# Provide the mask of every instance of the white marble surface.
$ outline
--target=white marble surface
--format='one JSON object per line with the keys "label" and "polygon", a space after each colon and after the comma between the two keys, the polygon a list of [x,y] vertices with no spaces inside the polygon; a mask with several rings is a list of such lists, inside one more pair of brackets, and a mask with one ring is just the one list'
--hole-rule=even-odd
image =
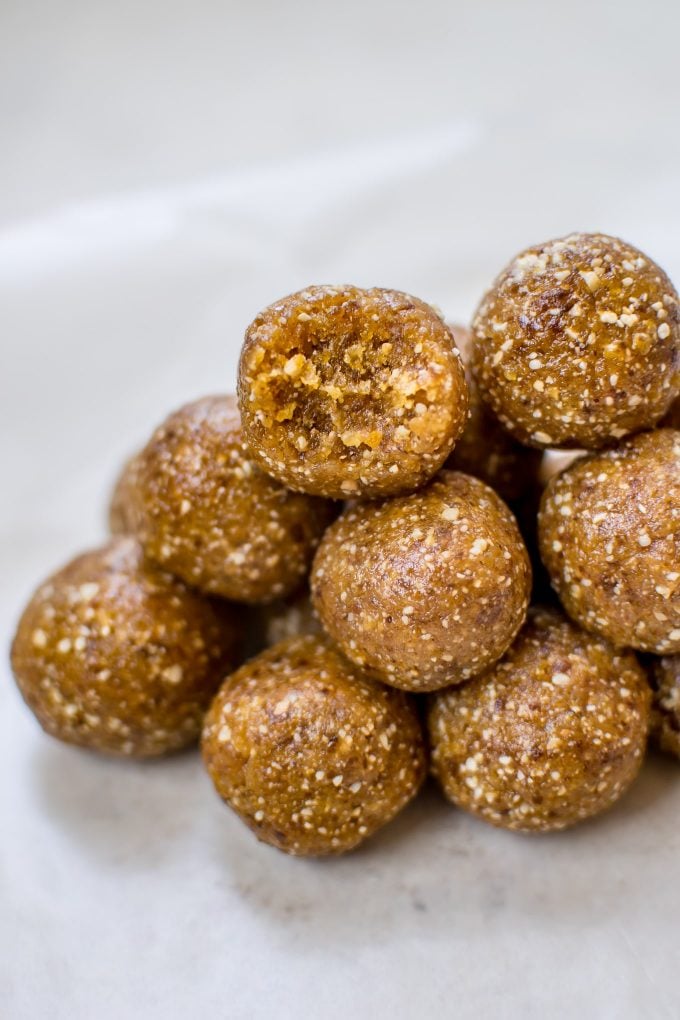
{"label": "white marble surface", "polygon": [[[188,398],[231,386],[242,329],[261,304],[309,282],[348,281],[406,288],[464,319],[493,274],[522,245],[577,228],[617,232],[646,249],[680,280],[680,136],[677,131],[679,7],[666,3],[422,2],[316,4],[159,3],[7,0],[0,6],[0,450],[2,458],[0,621],[6,647],[23,600],[46,571],[102,536],[105,492],[121,460],[169,409]],[[607,817],[560,836],[525,838],[494,831],[446,806],[431,789],[367,847],[341,861],[298,862],[258,844],[217,801],[194,754],[147,766],[109,761],[59,745],[42,735],[21,703],[4,664],[0,668],[0,1013],[12,1020],[110,1020],[193,1016],[250,1017],[671,1018],[680,1016],[680,767],[653,757],[630,795]]]}

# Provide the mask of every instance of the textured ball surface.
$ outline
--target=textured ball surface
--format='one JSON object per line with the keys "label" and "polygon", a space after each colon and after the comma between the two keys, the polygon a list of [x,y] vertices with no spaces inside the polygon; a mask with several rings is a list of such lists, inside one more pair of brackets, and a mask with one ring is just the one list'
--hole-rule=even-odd
{"label": "textured ball surface", "polygon": [[418,791],[426,770],[424,743],[417,711],[407,696],[363,676],[326,639],[313,636],[286,639],[250,661],[225,681],[207,716],[203,736],[203,757],[218,794],[234,809],[261,840],[294,855],[338,854],[353,848],[393,818]]}
{"label": "textured ball surface", "polygon": [[225,672],[236,665],[238,624],[232,606],[218,606],[186,588],[184,584],[143,560],[140,547],[133,539],[117,538],[104,547],[81,555],[47,580],[34,594],[21,618],[11,652],[13,673],[22,695],[45,731],[61,740],[110,753],[141,757],[160,755],[193,744],[199,736],[204,713]]}
{"label": "textured ball surface", "polygon": [[324,536],[315,559],[310,580],[314,605],[325,629],[353,662],[384,681],[407,690],[425,691],[460,682],[484,669],[503,655],[525,618],[531,586],[531,570],[528,555],[514,518],[497,494],[479,480],[457,472],[443,471],[425,489],[409,496],[355,506],[345,511]]}
{"label": "textured ball surface", "polygon": [[130,520],[147,556],[199,590],[248,604],[268,602],[294,591],[306,576],[314,552],[324,530],[336,513],[332,503],[289,491],[256,467],[245,450],[235,398],[215,395],[184,406],[165,421],[136,460],[132,483],[128,483],[126,519]]}
{"label": "textured ball surface", "polygon": [[539,541],[541,554],[563,606],[576,622],[618,644],[661,655],[680,652],[680,430],[660,429],[625,440],[619,448],[581,458],[550,482],[543,495],[539,517]]}
{"label": "textured ball surface", "polygon": [[433,771],[447,797],[460,807],[499,827],[535,832],[561,829],[606,810],[623,794],[638,773],[643,759],[649,722],[650,691],[644,672],[632,653],[618,652],[607,642],[578,629],[555,610],[532,609],[529,620],[504,658],[489,671],[459,688],[452,688],[432,696],[428,719]]}
{"label": "textured ball surface", "polygon": [[315,286],[282,299],[259,314],[247,330],[240,360],[238,392],[245,438],[252,455],[264,470],[293,489],[333,498],[386,496],[411,491],[423,485],[442,465],[464,427],[467,415],[467,388],[460,358],[447,325],[429,305],[398,291],[341,286]]}
{"label": "textured ball surface", "polygon": [[611,445],[624,436],[653,426],[663,417],[680,391],[680,312],[677,293],[665,273],[645,255],[623,241],[600,234],[575,234],[528,249],[516,257],[497,279],[480,304],[472,325],[474,338],[473,369],[482,396],[506,428],[522,442],[539,447],[568,447],[594,449]]}

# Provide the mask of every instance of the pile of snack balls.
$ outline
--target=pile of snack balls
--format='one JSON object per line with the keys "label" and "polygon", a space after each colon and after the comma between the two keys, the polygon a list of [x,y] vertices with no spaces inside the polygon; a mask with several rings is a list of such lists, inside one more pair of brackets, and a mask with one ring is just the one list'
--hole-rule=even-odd
{"label": "pile of snack balls", "polygon": [[[109,544],[80,556],[41,584],[22,615],[12,650],[12,668],[22,695],[44,729],[63,741],[114,754],[142,757],[167,754],[201,741],[203,760],[218,793],[260,839],[294,855],[336,854],[352,849],[389,821],[415,796],[430,769],[449,801],[495,825],[521,831],[558,830],[604,811],[623,795],[640,769],[650,733],[663,748],[680,757],[680,304],[670,279],[649,257],[619,239],[597,234],[576,234],[527,249],[511,261],[481,301],[469,330],[448,326],[436,309],[400,291],[317,285],[280,300],[258,314],[245,332],[236,396],[207,396],[172,413],[125,468],[112,496]],[[577,451],[559,473],[551,450]]]}

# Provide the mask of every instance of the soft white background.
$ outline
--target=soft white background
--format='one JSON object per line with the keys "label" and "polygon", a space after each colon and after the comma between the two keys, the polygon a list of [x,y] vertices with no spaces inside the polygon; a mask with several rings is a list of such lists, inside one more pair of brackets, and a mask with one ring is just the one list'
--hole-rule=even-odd
{"label": "soft white background", "polygon": [[[496,270],[524,245],[575,229],[602,229],[630,238],[680,279],[680,162],[678,46],[680,7],[671,0],[549,3],[526,0],[322,2],[168,0],[3,0],[0,9],[0,434],[2,461],[0,607],[3,645],[7,645],[22,602],[44,573],[102,536],[107,488],[122,459],[172,407],[201,393],[231,388],[242,330],[261,305],[310,282],[346,281],[404,288],[465,319]],[[680,1016],[680,767],[654,757],[630,796],[606,818],[560,836],[530,839],[494,831],[448,808],[431,790],[367,848],[341,861],[294,861],[258,844],[217,801],[193,754],[149,766],[103,760],[44,738],[15,693],[5,664],[0,685],[0,1014],[13,1020],[249,1017],[671,1018]]]}

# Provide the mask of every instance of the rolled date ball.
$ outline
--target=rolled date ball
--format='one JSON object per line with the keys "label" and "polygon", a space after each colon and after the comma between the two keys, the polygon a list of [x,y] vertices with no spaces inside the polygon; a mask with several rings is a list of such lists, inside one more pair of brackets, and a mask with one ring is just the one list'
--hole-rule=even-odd
{"label": "rolled date ball", "polygon": [[503,271],[482,301],[473,321],[473,368],[481,395],[508,430],[520,441],[539,447],[577,447],[595,449],[615,443],[621,437],[653,426],[663,417],[680,390],[680,312],[677,293],[665,273],[645,255],[623,241],[600,234],[576,234],[525,250]]}
{"label": "rolled date ball", "polygon": [[386,496],[411,491],[423,485],[443,463],[466,424],[468,404],[464,372],[449,329],[432,307],[403,293],[381,289],[316,286],[287,297],[261,312],[247,330],[240,360],[238,391],[245,439],[253,457],[265,471],[293,489],[333,498]]}
{"label": "rolled date ball", "polygon": [[477,385],[469,367],[472,354],[472,339],[469,329],[454,324],[451,328],[464,365],[469,394],[469,417],[464,429],[446,463],[447,468],[461,471],[479,478],[493,488],[504,500],[512,502],[519,500],[537,484],[543,453],[520,444],[503,428],[498,420],[481,399]]}
{"label": "rolled date ball", "polygon": [[664,657],[656,662],[653,668],[654,694],[652,716],[652,733],[661,749],[680,758],[680,655]]}
{"label": "rolled date ball", "polygon": [[21,617],[10,657],[15,679],[24,699],[46,732],[60,740],[109,753],[138,757],[157,756],[180,749],[197,741],[204,713],[222,678],[236,663],[238,626],[232,606],[217,606],[143,559],[141,549],[133,539],[118,537],[102,548],[81,555],[46,581],[35,593]]}
{"label": "rolled date ball", "polygon": [[291,492],[260,470],[250,459],[244,447],[235,398],[215,395],[184,406],[164,422],[138,457],[134,484],[129,495],[129,515],[147,556],[185,581],[204,592],[247,603],[265,603],[281,597],[298,588],[307,573],[317,543],[336,511],[330,502]]}
{"label": "rolled date ball", "polygon": [[489,671],[460,688],[444,691],[431,698],[428,719],[433,771],[447,797],[458,806],[495,825],[514,830],[545,831],[561,829],[592,816],[611,806],[625,791],[638,773],[644,753],[649,722],[650,689],[643,671],[633,653],[617,652],[610,644],[575,627],[556,610],[531,610],[529,620],[504,658]]}
{"label": "rolled date ball", "polygon": [[600,634],[616,644],[658,654],[670,654],[680,652],[680,430],[661,429],[628,439],[617,449],[581,458],[550,482],[543,495],[539,515],[539,541],[541,556],[551,576],[551,581],[569,615],[587,629]]}
{"label": "rolled date ball", "polygon": [[496,661],[511,643],[525,617],[531,586],[529,557],[512,514],[496,494],[478,479],[456,472],[442,471],[427,488],[411,496],[358,506],[343,513],[326,534],[315,559],[310,580],[314,605],[325,629],[352,661],[391,685],[414,691],[428,691],[467,679]]}
{"label": "rolled date ball", "polygon": [[130,506],[131,506],[130,495],[135,486],[137,462],[137,457],[133,455],[124,465],[115,483],[108,507],[108,518],[109,530],[112,535],[123,535],[132,534],[133,528]]}
{"label": "rolled date ball", "polygon": [[202,746],[206,767],[220,796],[238,813],[259,839],[293,855],[338,854],[353,848],[393,818],[418,791],[426,770],[423,736],[416,708],[403,693],[386,688],[362,675],[324,638],[307,636],[287,639],[248,662],[223,684],[206,718]]}

